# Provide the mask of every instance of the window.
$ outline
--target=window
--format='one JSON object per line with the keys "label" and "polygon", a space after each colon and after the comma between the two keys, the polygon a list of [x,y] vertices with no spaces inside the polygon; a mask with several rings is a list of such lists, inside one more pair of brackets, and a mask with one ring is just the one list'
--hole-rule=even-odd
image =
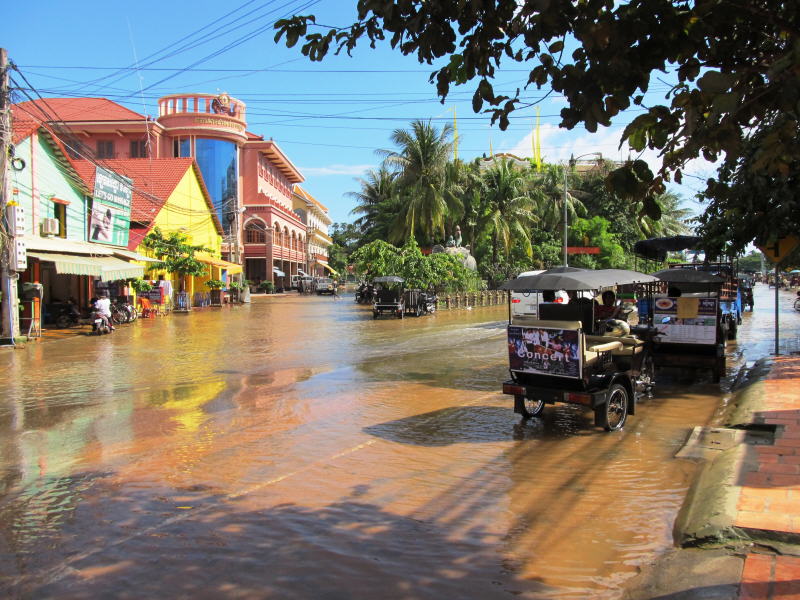
{"label": "window", "polygon": [[143,140],[130,141],[130,158],[147,158],[148,154],[147,149],[147,142]]}
{"label": "window", "polygon": [[265,241],[265,234],[263,228],[253,223],[251,223],[246,225],[245,230],[245,243],[250,243],[263,244]]}
{"label": "window", "polygon": [[[174,139],[173,144],[173,156],[177,158],[178,157],[191,157],[190,142],[190,138],[186,137],[182,138],[178,138]],[[202,173],[202,166],[201,171]],[[204,175],[205,178],[205,172]]]}
{"label": "window", "polygon": [[54,203],[54,218],[58,221],[59,225],[57,236],[61,238],[66,238],[66,204],[58,203]]}
{"label": "window", "polygon": [[65,141],[65,146],[68,154],[71,158],[76,159],[85,158],[81,154],[81,150],[84,146],[80,141],[72,137],[68,137]]}
{"label": "window", "polygon": [[106,159],[111,159],[115,157],[114,152],[114,142],[109,140],[107,141],[101,140],[97,142],[97,158]]}

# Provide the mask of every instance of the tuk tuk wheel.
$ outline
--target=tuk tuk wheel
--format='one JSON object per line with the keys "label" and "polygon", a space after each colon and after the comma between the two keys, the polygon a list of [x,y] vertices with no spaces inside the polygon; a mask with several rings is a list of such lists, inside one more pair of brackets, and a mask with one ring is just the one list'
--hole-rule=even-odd
{"label": "tuk tuk wheel", "polygon": [[545,405],[544,401],[531,398],[525,397],[523,402],[521,415],[527,419],[541,415],[544,409]]}
{"label": "tuk tuk wheel", "polygon": [[379,314],[378,311],[373,311],[373,319],[377,319]]}
{"label": "tuk tuk wheel", "polygon": [[727,333],[727,340],[734,340],[737,338],[738,328],[738,322],[734,317],[729,323]]}
{"label": "tuk tuk wheel", "polygon": [[604,428],[607,431],[621,430],[627,420],[629,396],[627,389],[622,384],[613,384],[609,390],[607,402],[595,409],[595,420],[597,425]]}

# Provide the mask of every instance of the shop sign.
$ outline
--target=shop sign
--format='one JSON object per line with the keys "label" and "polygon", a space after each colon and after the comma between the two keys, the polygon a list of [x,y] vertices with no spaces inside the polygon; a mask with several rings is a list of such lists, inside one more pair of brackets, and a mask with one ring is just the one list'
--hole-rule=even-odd
{"label": "shop sign", "polygon": [[92,242],[120,246],[127,246],[129,233],[132,196],[132,180],[98,166],[96,169],[95,184],[90,222],[89,239]]}
{"label": "shop sign", "polygon": [[164,289],[160,287],[157,287],[150,290],[143,291],[141,292],[137,292],[137,296],[140,298],[144,298],[150,300],[152,303],[163,304]]}
{"label": "shop sign", "polygon": [[529,373],[576,378],[581,377],[581,357],[579,353],[579,331],[539,327],[529,327],[509,326],[508,331],[508,347],[511,370]]}

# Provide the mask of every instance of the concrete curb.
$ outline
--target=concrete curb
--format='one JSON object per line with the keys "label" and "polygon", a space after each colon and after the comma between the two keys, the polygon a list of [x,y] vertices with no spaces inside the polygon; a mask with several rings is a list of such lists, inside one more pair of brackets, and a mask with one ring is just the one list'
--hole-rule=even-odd
{"label": "concrete curb", "polygon": [[[757,455],[752,445],[743,442],[727,450],[705,463],[692,484],[674,525],[673,532],[676,543],[681,547],[714,546],[740,547],[758,544],[779,549],[800,544],[800,540],[795,534],[738,527],[734,525],[738,511],[738,502],[742,491],[741,482],[743,473],[758,471],[759,465]],[[757,423],[756,412],[767,410],[765,380],[774,362],[770,357],[755,362],[734,394],[723,421],[727,427],[743,427]]]}

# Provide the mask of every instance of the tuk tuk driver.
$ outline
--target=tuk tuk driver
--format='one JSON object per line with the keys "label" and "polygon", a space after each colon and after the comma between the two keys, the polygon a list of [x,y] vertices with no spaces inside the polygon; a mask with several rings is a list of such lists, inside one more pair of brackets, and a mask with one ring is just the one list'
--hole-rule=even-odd
{"label": "tuk tuk driver", "polygon": [[619,319],[622,315],[622,305],[617,303],[616,294],[610,290],[606,290],[601,294],[602,304],[595,304],[595,315],[598,320]]}

